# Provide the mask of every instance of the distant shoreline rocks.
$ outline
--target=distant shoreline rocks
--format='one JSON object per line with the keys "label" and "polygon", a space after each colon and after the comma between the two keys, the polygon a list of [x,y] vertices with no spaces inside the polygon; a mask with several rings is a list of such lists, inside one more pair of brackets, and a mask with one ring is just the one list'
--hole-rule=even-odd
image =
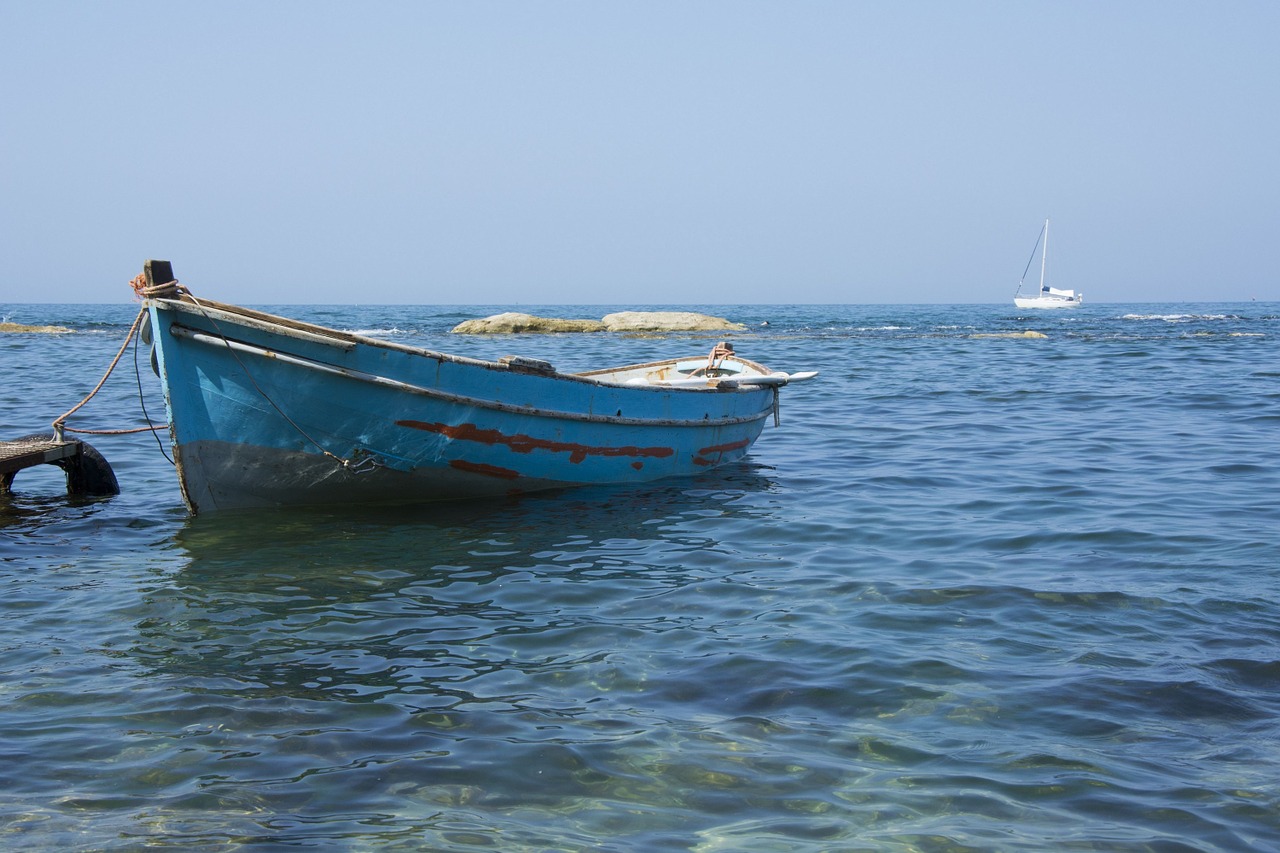
{"label": "distant shoreline rocks", "polygon": [[643,312],[629,311],[609,314],[599,320],[548,318],[512,312],[461,322],[450,331],[454,334],[576,333],[589,332],[631,332],[635,333],[689,331],[743,331],[747,326],[726,319],[693,312]]}
{"label": "distant shoreline rocks", "polygon": [[10,322],[0,322],[0,333],[33,333],[60,334],[73,333],[72,329],[65,327],[49,325],[27,325]]}

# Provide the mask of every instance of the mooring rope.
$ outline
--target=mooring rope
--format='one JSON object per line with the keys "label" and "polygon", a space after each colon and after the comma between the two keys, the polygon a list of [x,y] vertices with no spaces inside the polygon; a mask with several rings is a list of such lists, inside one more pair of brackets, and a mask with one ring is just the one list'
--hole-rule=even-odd
{"label": "mooring rope", "polygon": [[63,432],[100,435],[117,435],[153,431],[159,428],[154,426],[113,430],[96,430],[67,427],[65,421],[86,404],[99,392],[111,375],[135,335],[146,312],[143,308],[135,318],[121,347],[95,388],[76,405],[52,422],[55,440],[62,441]]}
{"label": "mooring rope", "polygon": [[[146,313],[146,309],[142,307],[134,320],[123,343],[96,387],[75,406],[60,416],[52,422],[55,440],[62,441],[64,432],[95,435],[121,435],[148,432],[156,432],[164,427],[150,424],[144,427],[111,430],[75,428],[66,425],[66,420],[90,401],[102,388],[115,369],[124,353],[135,336]],[[185,288],[176,281],[148,288],[144,274],[139,274],[129,283],[139,298],[186,292]]]}
{"label": "mooring rope", "polygon": [[[129,284],[139,299],[184,297],[197,307],[211,324],[256,391],[285,421],[322,454],[332,459],[345,469],[356,471],[367,470],[368,466],[355,464],[353,460],[338,456],[325,448],[284,412],[257,382],[206,308],[187,288],[176,281],[155,285],[148,285],[145,273],[135,276]],[[148,432],[156,433],[165,427],[156,425],[126,429],[100,430],[67,427],[65,422],[95,396],[105,384],[138,331],[147,311],[144,306],[135,318],[123,343],[96,387],[75,406],[53,421],[54,439],[62,442],[64,432],[98,435],[121,435]],[[139,391],[141,399],[141,382],[139,376]]]}
{"label": "mooring rope", "polygon": [[143,386],[142,371],[139,362],[139,343],[142,337],[140,335],[134,338],[133,356],[135,379],[139,405],[144,419],[151,426],[152,434],[162,455],[170,465],[176,467],[176,463],[166,450],[159,433],[163,426],[152,426],[152,419],[146,407],[146,394]]}

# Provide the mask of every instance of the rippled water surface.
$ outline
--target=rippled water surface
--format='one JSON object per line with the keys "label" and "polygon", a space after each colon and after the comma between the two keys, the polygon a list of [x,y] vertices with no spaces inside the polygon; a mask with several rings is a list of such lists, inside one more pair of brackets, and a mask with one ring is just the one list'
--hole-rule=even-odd
{"label": "rippled water surface", "polygon": [[[1280,304],[1094,305],[1038,315],[1000,306],[686,306],[746,322],[737,351],[778,370],[821,370],[816,381],[783,389],[780,427],[768,427],[746,462],[691,479],[439,506],[185,515],[173,470],[149,434],[89,437],[115,469],[124,493],[106,500],[71,500],[52,465],[20,473],[0,513],[0,847],[28,850],[172,848],[218,850],[668,851],[1280,850]],[[0,305],[11,322],[68,326],[70,334],[0,334],[0,440],[38,432],[92,389],[123,341],[137,306]],[[572,371],[708,351],[713,337],[591,335],[469,338],[447,334],[454,323],[504,307],[306,307],[276,309],[305,319],[483,359],[521,353]],[[116,373],[71,425],[120,430],[163,416],[162,397],[143,353],[127,350]],[[553,316],[596,317],[622,306],[521,308]]]}

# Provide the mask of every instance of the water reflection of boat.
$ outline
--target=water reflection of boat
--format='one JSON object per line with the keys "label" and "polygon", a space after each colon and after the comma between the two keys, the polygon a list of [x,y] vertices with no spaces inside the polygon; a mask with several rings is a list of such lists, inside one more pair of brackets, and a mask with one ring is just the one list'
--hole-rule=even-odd
{"label": "water reflection of boat", "polygon": [[[150,600],[134,656],[148,669],[205,684],[213,679],[251,700],[262,692],[359,702],[395,693],[402,704],[433,708],[470,701],[487,688],[481,679],[509,667],[515,676],[538,663],[536,648],[558,660],[584,641],[562,635],[586,626],[610,636],[635,617],[636,601],[741,570],[737,542],[753,531],[769,530],[775,509],[769,501],[754,498],[775,488],[766,469],[744,462],[719,468],[696,481],[664,481],[636,486],[587,487],[505,500],[443,504],[427,515],[412,507],[312,507],[214,513],[184,518],[168,550],[178,567]],[[531,657],[507,660],[502,655],[527,644]],[[503,697],[485,693],[482,701],[501,706]],[[199,655],[172,654],[183,648],[199,648]]]}
{"label": "water reflection of boat", "polygon": [[277,505],[351,504],[489,497],[571,486],[640,482],[701,472],[743,458],[777,408],[780,387],[815,375],[777,373],[735,354],[728,344],[717,345],[712,354],[566,375],[544,361],[511,356],[494,363],[442,354],[196,298],[176,283],[168,262],[147,261],[143,294],[157,371],[163,383],[180,486],[191,511]]}
{"label": "water reflection of boat", "polygon": [[[426,514],[412,504],[305,507],[241,510],[187,517],[173,542],[187,560],[181,576],[225,587],[230,591],[252,583],[249,578],[270,574],[267,585],[298,572],[325,578],[348,573],[354,568],[435,574],[457,565],[472,571],[489,562],[499,574],[524,555],[553,553],[572,541],[571,550],[593,542],[616,541],[655,542],[677,530],[700,531],[699,545],[716,548],[715,532],[724,524],[758,525],[771,510],[757,505],[749,496],[774,488],[769,469],[745,460],[718,468],[694,480],[667,480],[632,486],[606,485],[551,492],[514,499],[442,503]],[[707,523],[710,512],[716,516],[718,525]]]}

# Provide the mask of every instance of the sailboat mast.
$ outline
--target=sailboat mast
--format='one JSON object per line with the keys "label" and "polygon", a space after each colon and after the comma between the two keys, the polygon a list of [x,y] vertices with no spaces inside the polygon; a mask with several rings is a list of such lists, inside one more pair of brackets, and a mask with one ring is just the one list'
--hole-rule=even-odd
{"label": "sailboat mast", "polygon": [[1042,265],[1040,281],[1040,294],[1043,295],[1045,287],[1045,271],[1047,255],[1048,232],[1049,228],[1049,220],[1046,218],[1044,229],[1044,239],[1042,251]]}

